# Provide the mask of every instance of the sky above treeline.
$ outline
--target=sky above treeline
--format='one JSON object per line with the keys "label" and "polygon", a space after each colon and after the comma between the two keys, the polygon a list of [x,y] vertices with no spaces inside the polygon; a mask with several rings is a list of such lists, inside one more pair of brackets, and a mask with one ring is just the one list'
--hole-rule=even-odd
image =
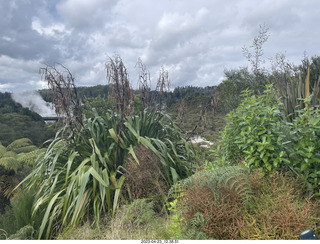
{"label": "sky above treeline", "polygon": [[309,56],[320,55],[320,0],[312,0],[172,0],[62,0],[58,1],[30,0],[0,0],[0,92],[19,92],[47,88],[39,73],[39,67],[60,63],[67,67],[73,75],[77,86],[91,86],[99,84],[107,84],[105,64],[109,57],[120,55],[128,70],[131,82],[135,87],[138,79],[138,71],[135,67],[139,57],[150,71],[152,83],[156,83],[161,65],[168,70],[172,88],[179,86],[213,86],[219,84],[224,78],[224,70],[250,65],[241,52],[244,46],[250,47],[253,39],[258,34],[259,26],[264,24],[269,30],[269,38],[264,47],[265,66],[278,53],[283,53],[289,61],[298,64],[305,54]]}

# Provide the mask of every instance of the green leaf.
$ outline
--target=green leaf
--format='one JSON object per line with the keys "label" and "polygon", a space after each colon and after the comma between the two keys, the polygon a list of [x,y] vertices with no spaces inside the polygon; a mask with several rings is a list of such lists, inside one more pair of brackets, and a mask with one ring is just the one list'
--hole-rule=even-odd
{"label": "green leaf", "polygon": [[46,225],[48,222],[49,215],[52,208],[55,203],[56,199],[60,196],[60,194],[64,191],[62,190],[60,191],[54,195],[54,196],[50,201],[47,208],[43,218],[42,223],[39,230],[38,239],[40,239],[42,235]]}
{"label": "green leaf", "polygon": [[306,164],[302,164],[300,170],[303,171],[306,169],[307,169],[308,165]]}
{"label": "green leaf", "polygon": [[175,169],[171,167],[170,168],[173,181],[173,184],[176,184],[178,181],[179,177]]}
{"label": "green leaf", "polygon": [[133,158],[134,158],[138,165],[139,163],[140,165],[138,158],[137,158],[132,146],[131,144],[129,148],[128,151],[129,149],[129,154],[131,154]]}
{"label": "green leaf", "polygon": [[82,204],[80,204],[84,202],[83,198],[87,183],[88,183],[89,179],[90,171],[86,171],[83,176],[79,179],[80,187],[79,192],[77,195],[77,201],[75,205],[74,212],[71,222],[72,223],[74,224],[76,221],[81,210]]}
{"label": "green leaf", "polygon": [[116,211],[117,206],[120,192],[122,186],[125,179],[126,178],[122,175],[119,180],[118,182],[118,186],[115,192],[113,207],[113,217]]}
{"label": "green leaf", "polygon": [[90,167],[88,171],[88,173],[90,173],[99,183],[105,187],[109,187],[110,186],[108,182],[105,182],[95,169],[92,167]]}

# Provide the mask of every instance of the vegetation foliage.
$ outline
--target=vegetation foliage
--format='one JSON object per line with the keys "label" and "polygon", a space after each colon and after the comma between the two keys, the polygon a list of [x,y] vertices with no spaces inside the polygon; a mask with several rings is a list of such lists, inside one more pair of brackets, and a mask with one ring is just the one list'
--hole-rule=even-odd
{"label": "vegetation foliage", "polygon": [[[169,117],[155,111],[146,110],[138,114],[130,114],[127,108],[119,105],[119,113],[108,111],[101,117],[93,109],[93,117],[79,119],[66,117],[67,127],[59,132],[49,146],[45,153],[38,161],[34,171],[22,182],[27,184],[26,189],[36,189],[35,202],[33,209],[34,215],[44,205],[46,209],[39,231],[38,238],[49,238],[60,232],[65,228],[74,227],[86,219],[94,217],[96,224],[103,214],[112,213],[114,216],[120,200],[126,202],[121,190],[125,179],[125,161],[130,154],[138,165],[139,161],[134,149],[139,145],[147,148],[157,156],[161,164],[161,171],[166,181],[169,186],[192,173],[192,164],[193,154],[178,128],[172,122]],[[125,83],[121,83],[121,79],[113,81],[122,89],[128,89]],[[126,96],[116,97],[116,101],[126,99]],[[118,68],[113,66],[114,72],[118,72]],[[50,76],[54,84],[55,77]],[[58,104],[64,104],[62,100]],[[71,109],[67,107],[62,110]]]}
{"label": "vegetation foliage", "polygon": [[[263,65],[263,45],[268,39],[268,28],[260,25],[260,30],[249,48],[243,47],[243,53],[250,63],[250,69],[246,67],[225,71],[226,79],[216,87],[176,87],[171,93],[169,74],[163,65],[160,69],[155,92],[150,89],[150,73],[139,58],[136,67],[139,71],[138,91],[132,89],[126,67],[119,56],[107,59],[106,66],[108,85],[77,89],[70,71],[62,65],[48,66],[40,69],[40,73],[51,89],[41,92],[47,101],[53,101],[63,127],[48,141],[44,142],[49,134],[40,117],[10,100],[8,94],[0,94],[0,139],[5,138],[0,145],[0,196],[2,213],[0,217],[0,238],[5,239],[171,239],[298,239],[299,232],[311,227],[319,235],[320,149],[319,83],[320,57],[304,58],[300,66],[291,65],[280,53],[272,60],[272,70],[268,71]],[[215,151],[199,146],[192,146],[190,141],[195,132],[216,141],[218,132],[224,128]],[[25,128],[17,130],[17,134],[10,128],[10,122],[21,127],[28,126],[28,133],[38,134],[33,129],[33,122],[40,126],[37,131],[46,135],[23,138]],[[40,149],[36,147],[42,144],[49,147]]]}
{"label": "vegetation foliage", "polygon": [[248,90],[243,93],[244,99],[235,112],[230,112],[227,116],[227,124],[221,136],[221,142],[217,150],[218,156],[218,160],[228,163],[235,164],[242,162],[251,169],[262,168],[265,172],[269,172],[280,169],[285,160],[285,151],[283,143],[286,139],[285,130],[283,123],[283,116],[280,110],[280,106],[273,90],[269,85],[263,95],[256,97]]}

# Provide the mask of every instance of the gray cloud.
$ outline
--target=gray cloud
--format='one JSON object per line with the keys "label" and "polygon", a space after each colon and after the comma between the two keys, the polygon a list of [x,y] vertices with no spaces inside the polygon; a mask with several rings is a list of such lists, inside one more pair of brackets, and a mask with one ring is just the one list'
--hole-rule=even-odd
{"label": "gray cloud", "polygon": [[128,69],[132,82],[136,84],[137,72],[134,68],[138,57],[142,58],[150,70],[153,79],[157,79],[160,66],[164,65],[170,75],[172,86],[195,85],[199,86],[216,85],[223,79],[224,68],[234,68],[248,64],[242,54],[242,47],[250,45],[253,38],[258,32],[259,24],[265,23],[269,27],[270,37],[264,48],[266,60],[278,52],[286,52],[287,58],[295,63],[299,62],[305,50],[309,55],[319,55],[318,41],[320,37],[317,27],[320,20],[320,2],[315,0],[300,1],[296,0],[271,1],[264,0],[253,3],[248,0],[235,1],[207,0],[188,1],[176,0],[151,1],[137,0],[133,1],[127,0],[68,0],[52,1],[36,0],[32,1],[22,0],[14,0],[8,1],[0,0],[0,91],[20,91],[43,88],[45,84],[38,73],[39,67],[48,64],[61,63],[68,67],[75,77],[78,85],[92,85],[106,83],[104,65],[108,57],[116,53],[122,57]]}

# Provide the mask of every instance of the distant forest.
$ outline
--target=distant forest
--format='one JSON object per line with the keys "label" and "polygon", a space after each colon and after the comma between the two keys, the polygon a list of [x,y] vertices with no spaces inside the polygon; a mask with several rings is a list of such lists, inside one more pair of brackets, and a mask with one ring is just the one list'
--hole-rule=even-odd
{"label": "distant forest", "polygon": [[[10,93],[0,93],[0,140],[5,146],[17,139],[24,138],[29,138],[35,145],[40,146],[45,141],[54,136],[55,131],[55,127],[46,125],[41,116],[27,108],[22,107],[21,105],[13,100]],[[187,86],[189,87],[176,87],[173,92],[165,93],[164,98],[167,109],[173,108],[173,113],[177,112],[175,106],[179,103],[181,99],[185,99],[196,106],[193,102],[197,100],[196,104],[207,103],[210,98],[214,93],[214,87],[207,87],[203,88]],[[93,101],[93,99],[99,97],[102,99],[107,100],[109,88],[109,85],[99,85],[91,87],[78,87],[77,90],[80,98],[84,101]],[[40,94],[46,102],[52,102],[50,90],[44,89],[39,91]],[[139,96],[139,90],[134,92]]]}

